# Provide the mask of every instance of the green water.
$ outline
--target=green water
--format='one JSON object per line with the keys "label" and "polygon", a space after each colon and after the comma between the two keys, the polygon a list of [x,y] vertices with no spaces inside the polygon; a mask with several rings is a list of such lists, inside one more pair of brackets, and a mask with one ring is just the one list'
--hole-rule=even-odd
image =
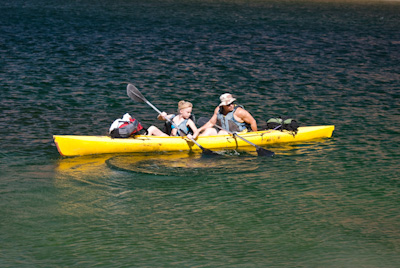
{"label": "green water", "polygon": [[[42,1],[3,3],[0,8],[0,126],[1,140],[0,163],[0,267],[397,267],[400,262],[399,116],[400,78],[400,3],[394,1],[219,1]],[[133,83],[160,111],[175,112],[177,101],[184,99],[193,102],[195,116],[210,116],[222,93],[231,92],[253,115],[261,128],[269,117],[291,115],[303,125],[336,125],[332,139],[266,148],[277,153],[273,158],[257,157],[255,151],[226,151],[221,158],[205,158],[198,154],[103,155],[69,158],[61,158],[52,140],[53,134],[104,135],[114,120],[128,111],[145,125],[158,124],[155,112],[145,104],[134,103],[126,94],[126,83]]]}

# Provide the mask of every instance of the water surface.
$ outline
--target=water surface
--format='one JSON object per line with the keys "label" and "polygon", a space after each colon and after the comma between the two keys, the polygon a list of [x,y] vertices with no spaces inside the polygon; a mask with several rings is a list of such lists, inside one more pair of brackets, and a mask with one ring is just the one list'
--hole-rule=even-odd
{"label": "water surface", "polygon": [[[0,154],[0,266],[5,267],[364,267],[397,267],[400,260],[399,118],[400,76],[400,3],[395,1],[194,1],[106,1],[64,1],[36,0],[4,2],[0,8],[0,112],[1,149]],[[221,94],[230,91],[253,115],[262,128],[270,117],[285,115],[293,116],[302,125],[336,125],[333,139],[283,146],[267,147],[277,154],[272,158],[258,158],[254,151],[229,151],[217,160],[190,154],[105,155],[69,158],[60,157],[52,140],[53,134],[104,135],[114,120],[128,111],[146,126],[157,124],[155,112],[145,104],[135,103],[126,94],[126,83],[132,83],[160,110],[174,113],[178,101],[184,99],[193,102],[196,116],[210,116]]]}

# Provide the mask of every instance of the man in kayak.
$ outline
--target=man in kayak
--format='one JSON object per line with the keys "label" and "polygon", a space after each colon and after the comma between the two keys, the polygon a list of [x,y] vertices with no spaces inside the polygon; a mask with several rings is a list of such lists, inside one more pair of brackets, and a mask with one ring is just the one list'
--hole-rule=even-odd
{"label": "man in kayak", "polygon": [[[186,136],[186,134],[190,133],[194,133],[199,132],[195,124],[191,118],[192,109],[193,107],[192,103],[182,100],[178,104],[178,115],[172,114],[168,114],[164,112],[158,115],[157,119],[167,121],[167,118],[173,122],[174,124],[167,123],[167,132],[170,132],[170,136]],[[163,132],[155,126],[150,126],[147,131],[147,135],[162,136],[169,136],[169,135]]]}
{"label": "man in kayak", "polygon": [[[220,135],[224,135],[228,134],[227,130],[231,132],[245,132],[249,127],[253,131],[257,131],[257,125],[256,121],[251,114],[242,107],[234,103],[237,100],[231,94],[227,93],[220,96],[220,104],[215,108],[214,113],[210,120],[197,130],[199,131],[194,133],[194,137],[201,136]],[[215,125],[219,126],[226,130],[219,130],[219,133],[213,126]]]}

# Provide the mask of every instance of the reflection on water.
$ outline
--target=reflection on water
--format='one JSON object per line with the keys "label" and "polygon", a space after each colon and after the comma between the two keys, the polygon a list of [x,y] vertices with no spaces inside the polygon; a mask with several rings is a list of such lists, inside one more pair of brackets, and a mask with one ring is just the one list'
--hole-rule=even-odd
{"label": "reflection on water", "polygon": [[100,168],[104,167],[104,162],[108,159],[113,156],[108,155],[104,154],[106,155],[95,155],[78,157],[68,158],[63,158],[59,159],[58,164],[56,171],[64,173],[67,172],[72,172],[70,173],[77,172],[88,173],[99,169]]}
{"label": "reflection on water", "polygon": [[[321,140],[297,144],[285,144],[272,146],[268,148],[277,154],[273,157],[269,157],[257,156],[255,148],[251,147],[238,151],[234,150],[220,151],[218,156],[211,156],[202,154],[198,152],[149,153],[137,154],[111,154],[87,156],[70,158],[64,158],[59,160],[57,169],[59,177],[70,178],[72,177],[82,181],[89,177],[100,177],[110,175],[114,172],[133,172],[139,174],[159,175],[168,176],[182,176],[186,177],[195,176],[213,176],[237,174],[242,174],[258,172],[263,173],[268,165],[268,172],[275,169],[279,168],[279,162],[288,157],[301,162],[311,162],[310,157],[314,157],[318,155],[322,156],[331,152],[334,148],[331,140]],[[272,165],[265,163],[275,163]]]}
{"label": "reflection on water", "polygon": [[[257,169],[257,165],[250,164],[256,155],[255,152],[237,151],[225,151],[216,156],[210,156],[199,153],[178,152],[170,153],[155,153],[133,154],[126,155],[122,154],[114,155],[89,156],[60,159],[57,169],[58,173],[67,176],[71,176],[81,180],[87,176],[99,176],[103,173],[109,173],[113,171],[126,171],[147,174],[173,176],[188,176],[195,175],[210,174],[210,170],[215,175],[227,173],[229,174],[253,171]],[[240,166],[236,165],[235,162],[241,162]],[[229,168],[233,165],[236,168]]]}

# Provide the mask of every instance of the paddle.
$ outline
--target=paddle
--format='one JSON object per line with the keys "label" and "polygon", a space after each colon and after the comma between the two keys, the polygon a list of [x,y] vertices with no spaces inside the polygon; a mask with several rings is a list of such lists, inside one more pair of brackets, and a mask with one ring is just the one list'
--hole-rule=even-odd
{"label": "paddle", "polygon": [[214,125],[218,128],[222,130],[224,130],[233,135],[239,138],[253,146],[256,147],[256,151],[259,157],[260,156],[265,156],[270,157],[274,156],[275,153],[271,151],[265,149],[255,144],[240,136],[235,132],[232,132],[225,129],[218,125]]}
{"label": "paddle", "polygon": [[[130,84],[128,84],[127,89],[127,93],[130,98],[135,101],[141,102],[145,102],[146,103],[151,107],[159,114],[161,115],[161,111],[159,110],[144,97],[141,93],[134,85]],[[191,138],[187,137],[200,148],[204,154],[211,155],[219,155],[219,154],[203,147],[195,140],[191,137],[189,137]],[[170,123],[176,128],[178,129],[178,128],[174,122],[168,118],[165,119]],[[183,131],[182,132],[186,135],[188,134]]]}

